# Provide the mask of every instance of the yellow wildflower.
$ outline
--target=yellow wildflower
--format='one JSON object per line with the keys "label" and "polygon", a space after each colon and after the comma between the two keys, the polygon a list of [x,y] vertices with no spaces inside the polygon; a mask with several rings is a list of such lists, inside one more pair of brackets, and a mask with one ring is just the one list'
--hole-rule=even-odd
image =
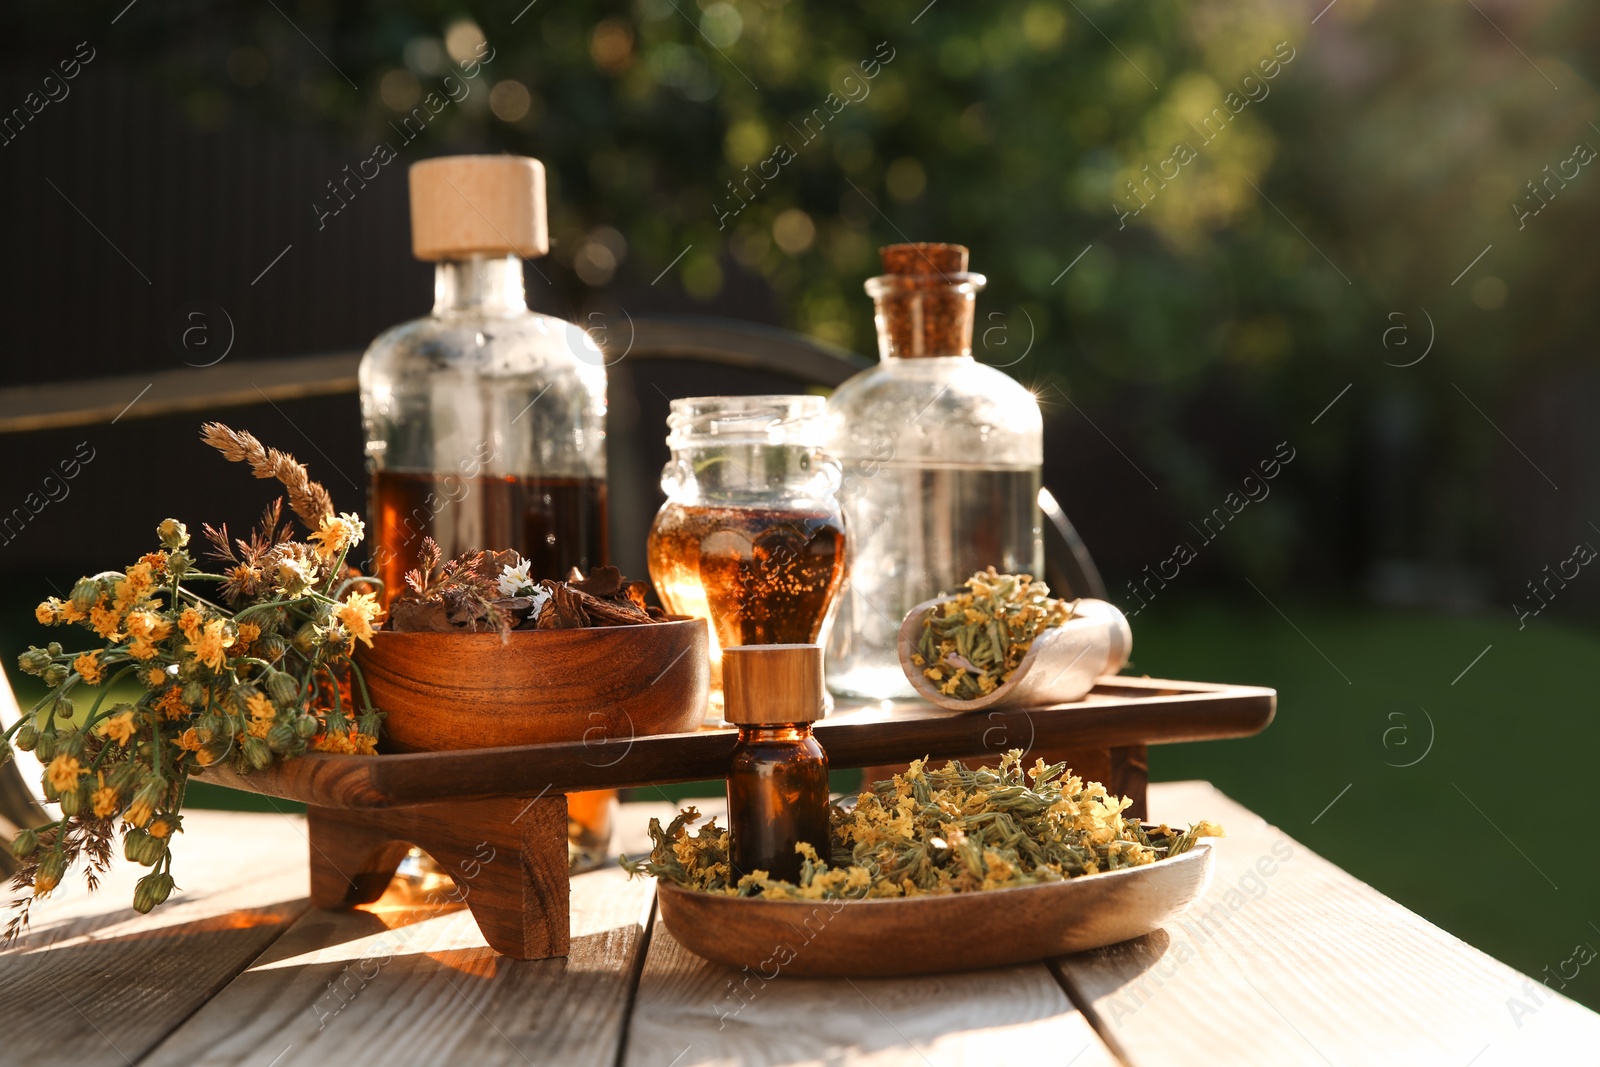
{"label": "yellow wildflower", "polygon": [[120,798],[117,790],[103,784],[92,793],[93,813],[98,818],[107,818],[114,814],[120,806]]}
{"label": "yellow wildflower", "polygon": [[145,671],[142,676],[146,685],[151,688],[158,688],[165,684],[168,677],[165,667],[161,666],[154,666]]}
{"label": "yellow wildflower", "polygon": [[370,648],[372,643],[372,622],[380,610],[374,593],[351,593],[336,611],[337,617],[353,639],[358,639]]}
{"label": "yellow wildflower", "polygon": [[247,731],[250,736],[265,739],[273,724],[270,718],[254,718],[247,724]]}
{"label": "yellow wildflower", "polygon": [[204,613],[199,609],[192,606],[184,609],[179,618],[178,627],[189,641],[195,641],[204,621]]}
{"label": "yellow wildflower", "polygon": [[260,626],[254,623],[247,622],[237,625],[238,642],[241,647],[247,647],[253,644],[260,637],[261,631]]}
{"label": "yellow wildflower", "polygon": [[63,603],[58,614],[58,623],[78,623],[83,621],[88,617],[70,600]]}
{"label": "yellow wildflower", "polygon": [[174,829],[174,824],[170,816],[163,815],[153,819],[148,828],[148,832],[154,837],[161,839],[169,837]]}
{"label": "yellow wildflower", "polygon": [[109,718],[103,723],[101,729],[103,734],[116,742],[119,746],[126,746],[136,731],[133,712],[129,711]]}
{"label": "yellow wildflower", "polygon": [[169,721],[178,720],[188,716],[192,710],[188,704],[182,699],[181,687],[174,685],[168,689],[154,705],[155,710],[160,711],[165,719]]}
{"label": "yellow wildflower", "polygon": [[136,637],[127,647],[128,653],[135,659],[143,661],[154,658],[159,651],[156,645],[147,637]]}
{"label": "yellow wildflower", "polygon": [[98,686],[104,678],[105,669],[98,659],[102,653],[98,650],[81,653],[74,661],[73,668],[87,685]]}
{"label": "yellow wildflower", "polygon": [[199,752],[208,738],[205,734],[193,727],[185,730],[174,739],[174,743],[183,751]]}
{"label": "yellow wildflower", "polygon": [[86,773],[81,766],[79,760],[63,753],[54,757],[48,766],[47,773],[51,785],[58,793],[76,788],[80,778]]}
{"label": "yellow wildflower", "polygon": [[140,796],[130,804],[125,813],[127,821],[138,827],[143,827],[149,822],[154,813],[154,804]]}
{"label": "yellow wildflower", "polygon": [[171,635],[173,628],[173,622],[148,609],[136,609],[128,613],[125,623],[125,629],[128,634],[137,638],[146,638],[152,641],[162,641]]}
{"label": "yellow wildflower", "polygon": [[227,624],[225,620],[217,619],[207,622],[197,637],[191,637],[191,643],[184,646],[185,651],[193,653],[199,661],[214,670],[222,670],[225,659],[225,650],[235,644],[235,637],[227,631]]}
{"label": "yellow wildflower", "polygon": [[120,639],[120,629],[122,621],[122,613],[119,609],[108,604],[103,597],[90,611],[89,618],[92,629],[101,637],[108,640]]}
{"label": "yellow wildflower", "polygon": [[269,699],[261,693],[254,693],[248,699],[246,703],[247,710],[253,719],[270,721],[276,717],[276,710]]}
{"label": "yellow wildflower", "polygon": [[360,543],[364,535],[364,522],[353,513],[345,513],[338,516],[328,516],[317,531],[310,536],[310,540],[318,542],[316,551],[321,560],[330,561],[338,557],[341,552]]}
{"label": "yellow wildflower", "polygon": [[64,605],[58,598],[52,597],[36,606],[36,619],[42,625],[53,625],[60,621],[61,612]]}
{"label": "yellow wildflower", "polygon": [[124,611],[146,598],[155,585],[151,566],[147,563],[139,563],[127,569],[125,578],[117,581],[115,585],[115,605],[120,611]]}

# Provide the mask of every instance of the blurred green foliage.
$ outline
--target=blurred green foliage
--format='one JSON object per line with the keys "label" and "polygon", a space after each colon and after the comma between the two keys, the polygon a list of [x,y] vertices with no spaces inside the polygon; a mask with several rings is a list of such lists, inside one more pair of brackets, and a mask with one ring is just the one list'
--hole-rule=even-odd
{"label": "blurred green foliage", "polygon": [[[1484,423],[1531,384],[1586,364],[1595,315],[1587,234],[1600,218],[1600,174],[1580,173],[1536,216],[1519,220],[1515,204],[1583,139],[1600,146],[1591,58],[1600,44],[1600,8],[1572,0],[1501,3],[1245,0],[1203,5],[1075,0],[1007,0],[978,7],[914,0],[832,6],[795,0],[616,0],[475,5],[427,0],[202,5],[138,6],[120,20],[115,55],[152,73],[205,129],[251,115],[293,127],[319,126],[350,144],[353,166],[460,76],[462,60],[492,55],[464,98],[441,107],[404,159],[470,149],[537,155],[549,167],[553,253],[575,309],[644,289],[663,272],[694,300],[711,301],[745,274],[769,288],[785,324],[865,353],[874,347],[862,280],[876,272],[876,247],[902,238],[962,241],[991,284],[980,305],[980,357],[1006,365],[1053,405],[1058,384],[1088,413],[1109,413],[1178,516],[1209,511],[1239,476],[1211,442],[1236,430],[1245,454],[1289,436],[1310,456],[1279,520],[1219,549],[1234,567],[1265,576],[1351,571],[1351,547],[1300,534],[1350,528],[1364,460],[1385,421],[1415,427],[1417,466],[1400,495],[1421,497],[1407,551],[1484,562],[1507,530],[1481,489],[1504,444]],[[30,28],[77,26],[79,14],[40,7],[21,17]],[[1310,431],[1310,420],[1348,383],[1357,391]],[[795,158],[747,187],[783,144]],[[862,62],[892,57],[867,81]],[[1404,368],[1430,341],[1432,358]],[[1195,158],[1171,163],[1181,143]],[[1453,281],[1489,245],[1493,252]]]}

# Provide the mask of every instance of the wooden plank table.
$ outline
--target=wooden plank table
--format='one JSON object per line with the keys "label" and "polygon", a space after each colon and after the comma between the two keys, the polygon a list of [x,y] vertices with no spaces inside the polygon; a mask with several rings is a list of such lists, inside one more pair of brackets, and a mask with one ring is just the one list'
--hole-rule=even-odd
{"label": "wooden plank table", "polygon": [[[1600,1017],[1471,948],[1351,877],[1203,782],[1151,785],[1152,817],[1174,824],[1207,817],[1225,824],[1212,885],[1196,909],[1174,927],[1123,945],[1028,966],[900,980],[756,978],[690,956],[654,921],[652,885],[605,869],[572,879],[572,945],[567,957],[517,962],[490,951],[465,907],[420,906],[395,887],[374,905],[340,913],[308,907],[306,825],[301,816],[193,811],[173,849],[181,891],[149,917],[126,908],[135,872],[120,863],[101,893],[88,897],[76,880],[37,906],[32,933],[0,957],[0,1062],[73,1064],[77,1067],[189,1064],[289,1067],[362,1063],[508,1065],[581,1064],[680,1067],[709,1064],[949,1065],[1035,1062],[1068,1065],[1471,1065],[1586,1062],[1600,1041]],[[643,851],[645,822],[676,810],[663,803],[625,805],[620,825],[623,851]],[[53,1016],[45,1029],[23,1022],[44,1012]],[[474,871],[459,870],[458,884],[471,889]],[[1511,998],[1535,1010],[1511,1014]]]}

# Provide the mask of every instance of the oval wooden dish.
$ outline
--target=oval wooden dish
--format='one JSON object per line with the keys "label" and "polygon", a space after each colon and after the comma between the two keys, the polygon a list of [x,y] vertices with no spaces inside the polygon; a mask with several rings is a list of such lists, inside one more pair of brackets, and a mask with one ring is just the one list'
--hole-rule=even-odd
{"label": "oval wooden dish", "polygon": [[663,623],[573,629],[512,631],[506,644],[497,633],[374,632],[372,646],[357,655],[374,703],[385,713],[383,747],[389,751],[431,751],[575,741],[618,742],[640,736],[695,731],[703,722],[709,689],[709,631],[703,618],[675,618]]}
{"label": "oval wooden dish", "polygon": [[1092,949],[1147,934],[1174,920],[1202,895],[1212,875],[1212,846],[1203,842],[1180,856],[1141,866],[1038,885],[932,896],[849,901],[794,901],[731,897],[684,889],[665,882],[658,882],[658,904],[665,927],[684,947],[705,958],[737,968],[747,967],[769,979],[779,973],[800,976],[892,977],[1011,965]]}

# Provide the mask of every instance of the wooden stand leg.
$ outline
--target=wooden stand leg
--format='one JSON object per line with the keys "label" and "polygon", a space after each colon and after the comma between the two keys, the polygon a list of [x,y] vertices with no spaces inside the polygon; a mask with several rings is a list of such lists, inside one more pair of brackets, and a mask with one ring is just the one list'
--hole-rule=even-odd
{"label": "wooden stand leg", "polygon": [[370,811],[309,807],[312,904],[322,908],[344,908],[378,899],[410,844],[426,850],[458,884],[454,899],[464,899],[492,949],[518,960],[567,955],[570,935],[566,797],[558,794],[532,800],[506,799],[452,802]]}

